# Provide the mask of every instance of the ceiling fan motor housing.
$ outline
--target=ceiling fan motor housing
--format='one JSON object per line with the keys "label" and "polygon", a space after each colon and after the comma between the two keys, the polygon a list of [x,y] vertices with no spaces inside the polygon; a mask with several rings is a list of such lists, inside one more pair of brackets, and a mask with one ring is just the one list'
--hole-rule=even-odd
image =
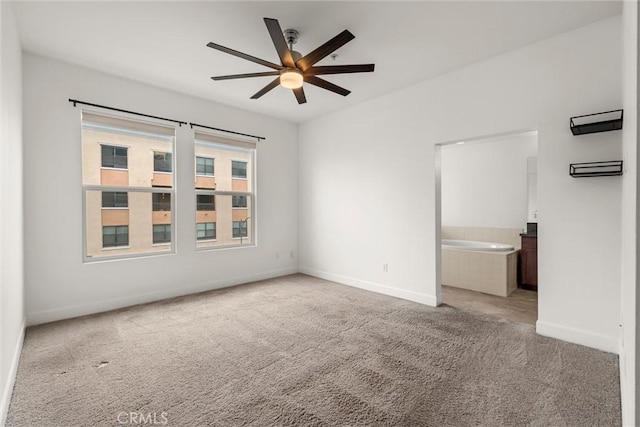
{"label": "ceiling fan motor housing", "polygon": [[292,46],[290,45],[296,44],[299,37],[299,33],[297,30],[293,29],[287,29],[283,31],[283,34],[288,45]]}

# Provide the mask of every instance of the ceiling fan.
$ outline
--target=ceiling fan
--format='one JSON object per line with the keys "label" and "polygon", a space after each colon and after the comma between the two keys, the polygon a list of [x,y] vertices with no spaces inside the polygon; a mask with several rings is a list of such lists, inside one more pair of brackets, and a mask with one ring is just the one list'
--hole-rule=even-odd
{"label": "ceiling fan", "polygon": [[344,96],[348,95],[350,91],[316,76],[319,75],[373,72],[375,64],[342,65],[326,66],[313,66],[318,62],[356,37],[347,29],[303,57],[299,52],[293,50],[293,46],[297,41],[299,34],[296,30],[288,29],[283,32],[277,19],[263,18],[279,57],[281,64],[276,64],[211,42],[206,45],[211,48],[275,69],[272,71],[211,77],[214,81],[269,76],[277,76],[274,80],[252,96],[251,100],[259,98],[280,84],[285,87],[292,89],[299,104],[307,103],[303,87],[303,82],[308,83]]}

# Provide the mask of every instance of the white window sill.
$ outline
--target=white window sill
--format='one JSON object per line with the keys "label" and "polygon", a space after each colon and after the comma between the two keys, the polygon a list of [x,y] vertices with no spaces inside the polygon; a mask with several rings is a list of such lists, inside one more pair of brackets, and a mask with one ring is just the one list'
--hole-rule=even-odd
{"label": "white window sill", "polygon": [[108,251],[126,249],[130,249],[130,246],[128,245],[126,246],[122,246],[104,247],[101,249],[104,251]]}

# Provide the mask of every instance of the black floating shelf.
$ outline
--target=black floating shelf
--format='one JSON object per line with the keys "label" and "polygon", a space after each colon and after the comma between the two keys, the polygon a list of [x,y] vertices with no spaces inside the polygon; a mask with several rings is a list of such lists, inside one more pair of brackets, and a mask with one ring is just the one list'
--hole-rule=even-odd
{"label": "black floating shelf", "polygon": [[607,161],[583,163],[578,163],[570,164],[570,176],[575,178],[586,177],[618,176],[623,175],[623,160],[617,161]]}
{"label": "black floating shelf", "polygon": [[623,109],[573,117],[570,118],[570,128],[574,136],[575,135],[579,135],[602,132],[617,130],[623,129]]}

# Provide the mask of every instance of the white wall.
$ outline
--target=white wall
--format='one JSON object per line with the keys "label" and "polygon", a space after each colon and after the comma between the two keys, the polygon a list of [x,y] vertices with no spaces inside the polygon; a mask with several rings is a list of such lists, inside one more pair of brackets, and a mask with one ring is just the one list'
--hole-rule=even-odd
{"label": "white wall", "polygon": [[528,198],[527,171],[527,158],[537,156],[537,134],[533,132],[519,134],[443,146],[441,152],[441,222],[443,226],[458,226],[526,229]]}
{"label": "white wall", "polygon": [[[574,137],[569,130],[569,117],[620,108],[622,104],[621,73],[621,16],[617,16],[530,46],[424,82],[420,84],[303,124],[300,129],[300,271],[357,286],[432,304],[437,302],[437,232],[439,225],[436,202],[435,144],[533,129],[538,129],[539,275],[539,320],[537,328],[541,333],[611,351],[618,351],[620,308],[620,225],[621,181],[619,177],[575,179],[568,176],[569,162],[621,159],[621,132],[614,132]],[[388,263],[388,272],[383,272],[382,263]]]}
{"label": "white wall", "polygon": [[[33,324],[204,290],[297,272],[297,126],[289,123],[138,83],[30,54],[23,54],[24,82],[25,196],[26,304],[28,323]],[[197,123],[267,137],[257,145],[257,247],[195,252],[195,196],[193,188],[194,171],[192,130],[186,125],[178,129],[176,145],[176,198],[177,254],[82,264],[82,223],[80,135],[80,109],[67,102],[68,98]]]}
{"label": "white wall", "polygon": [[0,62],[0,394],[0,425],[4,425],[4,421],[10,399],[24,332],[23,222],[22,175],[22,114],[21,51],[11,5],[0,1],[0,53],[1,57]]}
{"label": "white wall", "polygon": [[623,6],[623,98],[624,114],[623,141],[623,158],[625,166],[625,174],[622,181],[622,216],[621,221],[622,235],[622,282],[621,293],[622,327],[620,357],[623,426],[635,426],[639,407],[638,400],[640,383],[637,378],[639,371],[636,347],[640,341],[636,338],[640,330],[637,326],[639,320],[637,316],[638,299],[637,284],[638,277],[637,268],[638,239],[639,233],[637,221],[638,207],[638,177],[637,170],[639,153],[637,149],[638,133],[637,119],[638,111],[638,17],[639,9],[636,1],[624,1]]}

